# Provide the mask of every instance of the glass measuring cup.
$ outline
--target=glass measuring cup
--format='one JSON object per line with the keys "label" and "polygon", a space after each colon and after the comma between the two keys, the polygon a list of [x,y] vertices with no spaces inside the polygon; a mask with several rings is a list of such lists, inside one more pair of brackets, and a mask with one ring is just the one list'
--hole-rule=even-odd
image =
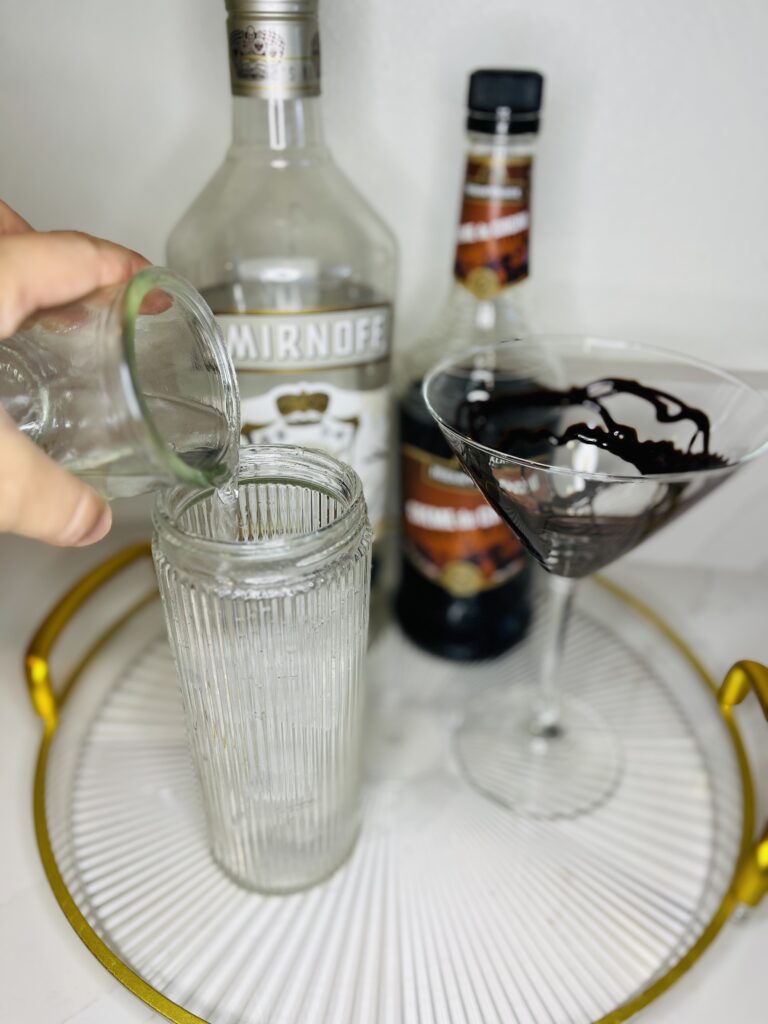
{"label": "glass measuring cup", "polygon": [[194,487],[214,486],[230,478],[236,465],[239,430],[239,398],[235,372],[213,315],[199,294],[183,278],[164,268],[148,267],[137,273],[129,282],[100,289],[80,301],[36,314],[10,338],[0,342],[0,405],[22,431],[64,468],[82,478],[108,499],[139,494],[166,484],[179,483]]}

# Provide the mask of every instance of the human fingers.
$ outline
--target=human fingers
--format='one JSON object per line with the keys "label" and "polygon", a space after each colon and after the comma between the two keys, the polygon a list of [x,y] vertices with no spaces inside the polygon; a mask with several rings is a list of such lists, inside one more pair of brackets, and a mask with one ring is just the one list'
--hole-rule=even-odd
{"label": "human fingers", "polygon": [[16,429],[8,416],[0,410],[0,464],[3,468],[0,478],[0,532],[10,532],[61,547],[80,547],[96,542],[106,535],[111,525],[111,511],[108,505],[87,485],[61,468]]}
{"label": "human fingers", "polygon": [[126,280],[148,263],[138,254],[113,243],[77,232],[28,232],[0,237],[0,338],[9,336],[33,312],[74,301],[99,288]]}
{"label": "human fingers", "polygon": [[6,203],[0,199],[0,235],[10,235],[23,233],[33,230],[30,224]]}

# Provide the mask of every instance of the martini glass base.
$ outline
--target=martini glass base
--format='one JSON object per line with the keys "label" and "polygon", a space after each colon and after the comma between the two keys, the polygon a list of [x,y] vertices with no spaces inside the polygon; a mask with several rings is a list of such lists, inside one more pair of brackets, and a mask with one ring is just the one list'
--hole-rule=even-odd
{"label": "martini glass base", "polygon": [[595,809],[609,798],[616,788],[621,777],[623,758],[618,736],[598,713],[579,700],[565,699],[562,705],[562,731],[552,737],[536,736],[533,727],[533,712],[538,691],[530,686],[516,686],[513,693],[486,703],[478,709],[469,713],[455,735],[455,748],[463,775],[470,785],[488,798],[523,815],[545,819],[573,817]]}

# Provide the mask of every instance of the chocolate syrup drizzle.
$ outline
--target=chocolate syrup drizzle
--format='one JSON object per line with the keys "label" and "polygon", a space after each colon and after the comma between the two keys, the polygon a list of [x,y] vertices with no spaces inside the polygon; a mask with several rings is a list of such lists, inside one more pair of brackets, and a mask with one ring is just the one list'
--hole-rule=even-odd
{"label": "chocolate syrup drizzle", "polygon": [[[634,466],[642,475],[690,472],[727,466],[727,460],[710,450],[710,421],[707,414],[670,394],[642,384],[635,380],[619,378],[604,378],[585,385],[561,391],[545,389],[510,391],[494,395],[485,400],[465,400],[460,411],[459,423],[472,440],[483,443],[488,430],[495,431],[492,447],[509,455],[525,457],[521,448],[540,452],[543,446],[561,446],[573,441],[602,448]],[[641,440],[635,428],[617,421],[606,408],[603,400],[619,394],[633,395],[652,404],[658,423],[691,422],[695,430],[685,452],[668,440]],[[591,426],[584,422],[569,425],[562,433],[555,432],[551,423],[543,427],[515,426],[499,432],[499,418],[517,410],[567,408],[580,405],[599,414],[604,425]]]}

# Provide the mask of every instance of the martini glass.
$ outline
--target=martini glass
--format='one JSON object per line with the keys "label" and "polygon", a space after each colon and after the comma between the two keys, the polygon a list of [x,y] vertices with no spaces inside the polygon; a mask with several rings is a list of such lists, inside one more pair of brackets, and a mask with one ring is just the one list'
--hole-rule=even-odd
{"label": "martini glass", "polygon": [[478,348],[438,364],[423,381],[426,403],[457,457],[492,506],[551,577],[551,597],[538,682],[512,680],[510,688],[477,699],[456,734],[456,751],[466,779],[477,789],[499,803],[537,818],[572,817],[600,805],[616,787],[621,775],[622,753],[619,738],[592,707],[563,693],[561,665],[569,615],[578,581],[606,566],[693,506],[768,446],[768,400],[739,379],[712,366],[649,346],[596,339],[542,336]]}

